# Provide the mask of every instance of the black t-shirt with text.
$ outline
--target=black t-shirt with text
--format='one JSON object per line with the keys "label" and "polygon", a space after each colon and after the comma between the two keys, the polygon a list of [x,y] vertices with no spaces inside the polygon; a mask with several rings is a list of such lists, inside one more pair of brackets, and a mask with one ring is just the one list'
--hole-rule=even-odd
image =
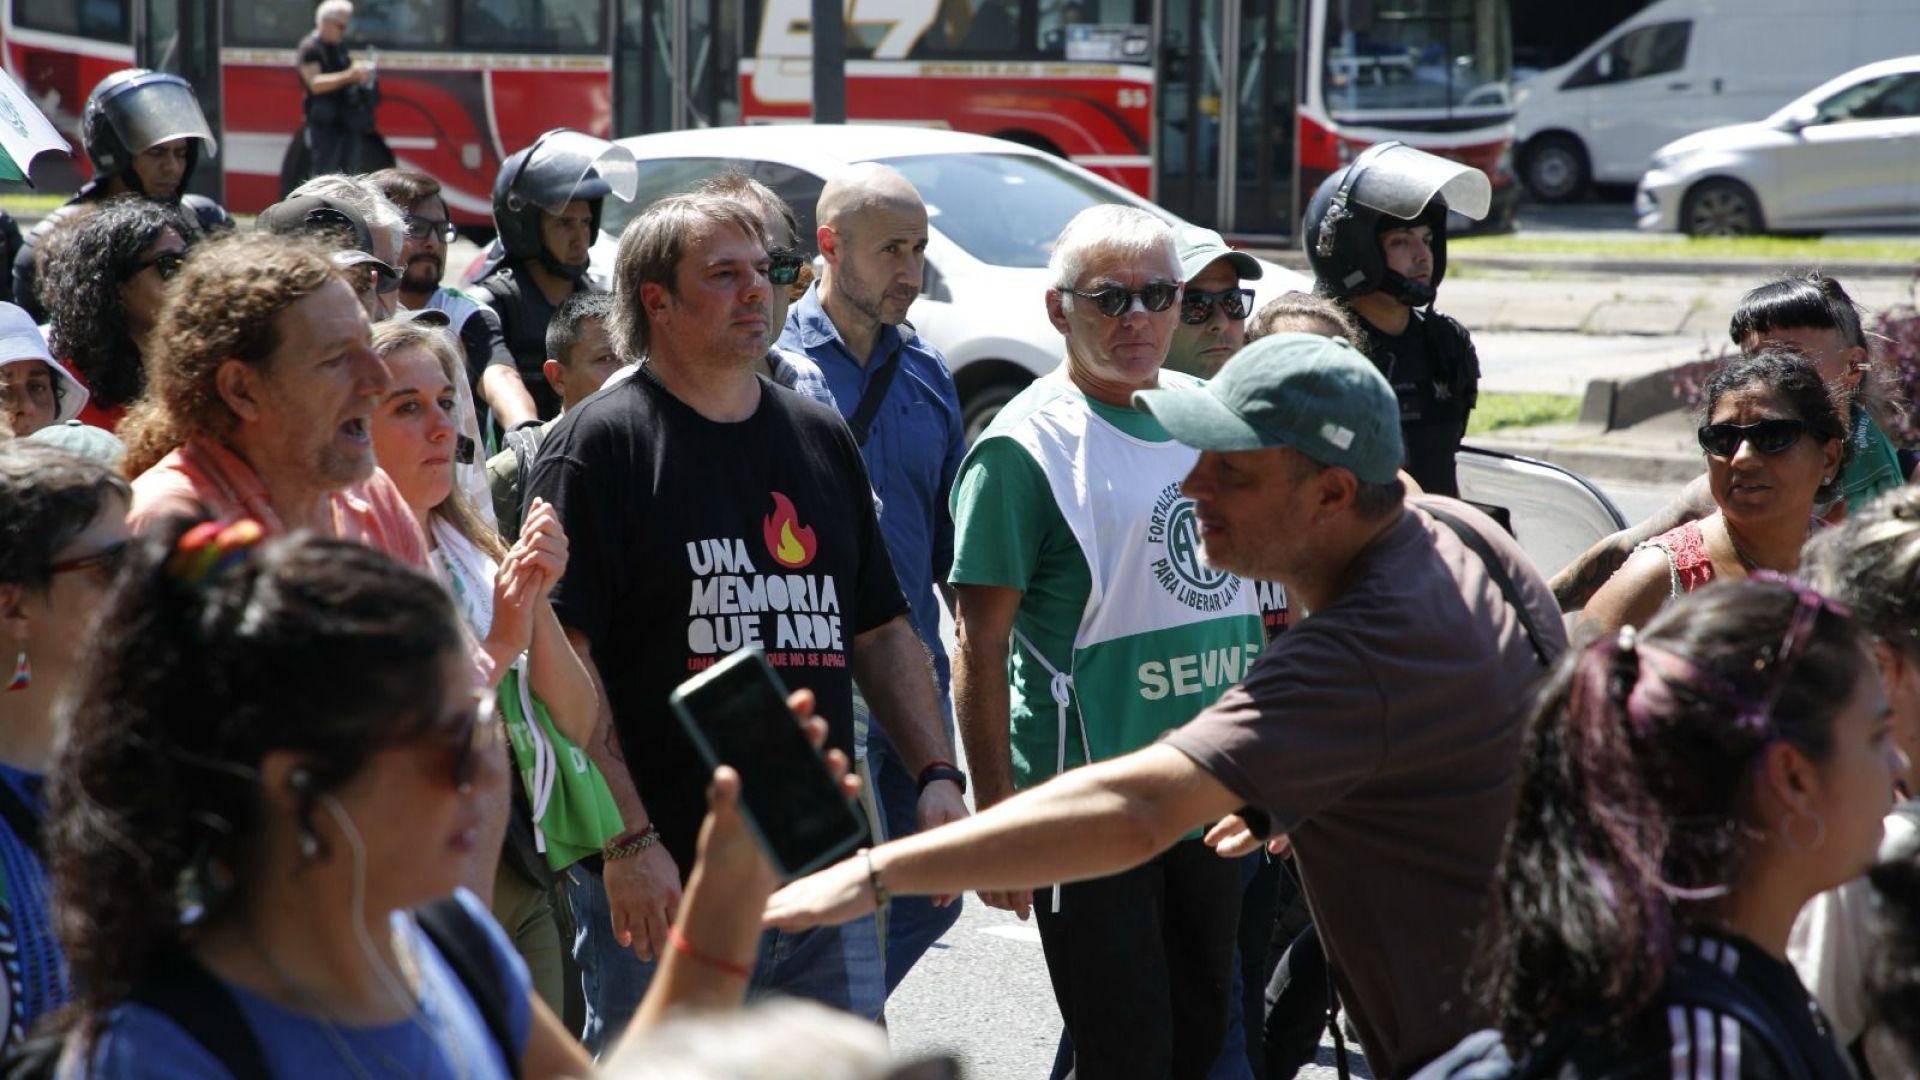
{"label": "black t-shirt with text", "polygon": [[760,406],[749,419],[732,424],[709,421],[663,388],[643,369],[566,413],[548,437],[530,477],[528,496],[551,501],[569,538],[569,566],[551,599],[562,623],[590,638],[626,763],[664,843],[684,871],[690,870],[709,774],[666,702],[673,687],[740,647],[758,644],[790,688],[810,688],[830,726],[829,745],[852,755],[852,640],[908,610],[880,532],[860,451],[836,413],[762,378]]}
{"label": "black t-shirt with text", "polygon": [[1392,336],[1360,318],[1367,354],[1393,387],[1399,404],[1407,471],[1426,493],[1458,497],[1455,461],[1477,393],[1479,364],[1469,336],[1454,321],[1415,309],[1404,332]]}

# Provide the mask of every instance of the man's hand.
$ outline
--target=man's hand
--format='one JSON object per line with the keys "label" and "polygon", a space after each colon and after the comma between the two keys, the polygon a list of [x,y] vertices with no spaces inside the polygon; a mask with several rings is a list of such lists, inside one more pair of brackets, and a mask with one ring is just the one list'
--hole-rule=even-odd
{"label": "man's hand", "polygon": [[[916,808],[917,831],[923,832],[951,822],[963,819],[969,815],[963,796],[957,784],[950,780],[937,780],[927,785],[921,793]],[[949,894],[932,897],[932,903],[937,907],[946,907],[954,901],[956,895]]]}
{"label": "man's hand", "polygon": [[[1231,814],[1220,819],[1203,835],[1203,842],[1212,847],[1222,858],[1237,858],[1261,849],[1263,843],[1239,815]],[[1290,849],[1289,839],[1284,833],[1265,840],[1264,847],[1272,855],[1283,858]]]}
{"label": "man's hand", "polygon": [[680,869],[663,845],[656,844],[630,858],[608,861],[603,864],[603,876],[616,942],[632,949],[640,960],[652,962],[661,957],[668,944],[667,928],[676,918],[682,894]]}

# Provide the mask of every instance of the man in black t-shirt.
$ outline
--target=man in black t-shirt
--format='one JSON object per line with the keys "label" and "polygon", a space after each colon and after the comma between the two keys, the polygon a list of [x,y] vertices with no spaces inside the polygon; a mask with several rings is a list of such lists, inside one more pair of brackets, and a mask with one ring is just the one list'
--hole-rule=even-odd
{"label": "man in black t-shirt", "polygon": [[303,86],[303,130],[297,135],[282,170],[282,191],[288,192],[309,177],[334,173],[355,175],[394,165],[392,154],[376,131],[374,112],[378,99],[374,68],[351,59],[344,39],[354,10],[350,0],[322,0],[315,12],[315,29],[296,45],[296,67]]}
{"label": "man in black t-shirt", "polygon": [[[624,232],[615,268],[615,347],[622,356],[647,356],[642,369],[567,412],[548,437],[530,478],[528,494],[554,504],[570,538],[569,570],[552,597],[562,623],[604,688],[612,731],[589,748],[610,784],[628,830],[608,844],[600,877],[568,875],[585,937],[631,936],[631,951],[588,940],[575,943],[588,988],[590,1046],[627,1022],[652,972],[637,969],[664,949],[704,809],[708,772],[665,705],[674,686],[740,647],[760,646],[791,688],[809,688],[830,727],[829,745],[853,756],[851,699],[855,681],[913,774],[952,755],[925,646],[912,625],[880,531],[860,450],[836,413],[760,376],[769,325],[766,238],[758,216],[728,200],[695,193],[658,201]],[[755,967],[754,984],[878,1017],[885,989],[872,918],[860,924],[766,938],[758,956],[721,959]],[[918,808],[922,828],[965,816],[961,790],[952,779],[925,783]]]}

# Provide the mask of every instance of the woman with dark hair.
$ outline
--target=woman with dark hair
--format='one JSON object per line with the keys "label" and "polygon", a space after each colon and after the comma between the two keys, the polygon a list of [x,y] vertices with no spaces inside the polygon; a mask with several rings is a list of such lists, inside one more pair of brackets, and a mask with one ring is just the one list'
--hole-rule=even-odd
{"label": "woman with dark hair", "polygon": [[1628,625],[1643,625],[1667,602],[1717,578],[1740,578],[1760,568],[1788,574],[1797,568],[1801,549],[1813,525],[1815,505],[1835,489],[1844,458],[1845,430],[1816,367],[1792,349],[1769,347],[1729,362],[1707,378],[1704,424],[1697,430],[1717,511],[1699,520],[1685,523],[1640,545],[1624,566],[1597,591],[1584,610],[1584,621],[1605,634]]}
{"label": "woman with dark hair", "polygon": [[300,534],[262,541],[259,525],[243,519],[145,540],[99,627],[91,671],[72,711],[67,739],[52,771],[51,866],[75,995],[68,1059],[106,1075],[208,1075],[488,1077],[584,1075],[589,1062],[546,1007],[530,995],[525,969],[472,894],[455,891],[475,847],[480,793],[502,782],[496,723],[475,694],[472,666],[447,595],[437,583],[364,546]]}
{"label": "woman with dark hair", "polygon": [[1524,746],[1519,802],[1496,879],[1475,999],[1490,1007],[1506,1047],[1556,1077],[1851,1077],[1854,1073],[1785,957],[1793,916],[1812,895],[1859,875],[1872,862],[1902,760],[1890,737],[1884,698],[1860,633],[1842,607],[1791,580],[1770,576],[1714,586],[1677,601],[1640,634],[1624,629],[1567,656],[1542,694]]}
{"label": "woman with dark hair", "polygon": [[0,974],[0,1051],[12,1047],[36,1020],[65,1004],[70,993],[64,963],[55,935],[40,836],[46,811],[42,792],[58,729],[54,701],[72,680],[91,627],[103,605],[127,541],[126,517],[130,496],[127,483],[104,466],[39,443],[19,441],[0,444],[0,653],[10,677],[0,696],[0,937],[17,961]]}
{"label": "woman with dark hair", "polygon": [[1829,519],[1841,516],[1906,483],[1908,471],[1882,427],[1901,406],[1890,397],[1885,381],[1873,363],[1858,307],[1838,281],[1817,272],[1774,280],[1747,293],[1731,321],[1729,334],[1742,350],[1751,353],[1770,345],[1791,347],[1813,362],[1833,396],[1848,433],[1849,453]]}
{"label": "woman with dark hair", "polygon": [[48,238],[41,292],[48,313],[50,347],[83,382],[91,396],[80,420],[115,432],[129,405],[143,393],[148,379],[144,362],[167,285],[181,265],[191,231],[175,207],[137,197],[120,197],[73,219]]}
{"label": "woman with dark hair", "polygon": [[[1888,703],[1893,741],[1907,758],[1907,770],[1899,777],[1903,800],[1886,819],[1882,856],[1892,859],[1911,848],[1920,831],[1920,769],[1920,640],[1914,632],[1920,627],[1920,488],[1903,487],[1881,497],[1809,542],[1802,564],[1811,582],[1851,608],[1856,621],[1866,634]],[[1788,951],[1801,977],[1833,1022],[1837,1041],[1858,1049],[1876,1077],[1912,1075],[1871,1006],[1868,981],[1871,959],[1880,948],[1874,929],[1872,888],[1862,878],[1818,895],[1804,907],[1794,926]],[[1920,1031],[1920,1015],[1914,1016],[1914,1028]]]}

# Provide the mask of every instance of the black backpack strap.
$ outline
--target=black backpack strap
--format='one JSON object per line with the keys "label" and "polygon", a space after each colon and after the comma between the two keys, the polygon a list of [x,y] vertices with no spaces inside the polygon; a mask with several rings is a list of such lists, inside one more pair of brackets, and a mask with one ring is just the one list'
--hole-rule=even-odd
{"label": "black backpack strap", "polygon": [[1423,501],[1418,507],[1456,533],[1460,539],[1481,561],[1517,618],[1535,654],[1538,664],[1543,668],[1552,666],[1553,657],[1546,647],[1531,612],[1502,562],[1482,535],[1460,517]]}
{"label": "black backpack strap", "polygon": [[517,1080],[522,1076],[522,1064],[509,1028],[506,986],[495,961],[491,937],[457,899],[449,898],[413,909],[418,924],[468,991],[480,1013],[487,1029],[499,1047],[511,1077]]}
{"label": "black backpack strap", "polygon": [[1746,983],[1705,959],[1686,952],[1676,956],[1669,974],[1664,999],[1671,1004],[1700,1007],[1734,1018],[1740,1026],[1756,1036],[1789,1080],[1816,1080],[1805,1057],[1798,1049],[1782,1018]]}
{"label": "black backpack strap", "polygon": [[898,340],[894,348],[873,375],[848,421],[848,425],[858,445],[863,447],[870,435],[871,426],[901,365],[900,357],[907,341],[908,329],[896,328]]}
{"label": "black backpack strap", "polygon": [[231,993],[217,976],[184,952],[173,952],[160,961],[153,972],[133,989],[128,1000],[168,1017],[228,1070],[234,1080],[271,1080],[273,1075],[250,1025]]}

